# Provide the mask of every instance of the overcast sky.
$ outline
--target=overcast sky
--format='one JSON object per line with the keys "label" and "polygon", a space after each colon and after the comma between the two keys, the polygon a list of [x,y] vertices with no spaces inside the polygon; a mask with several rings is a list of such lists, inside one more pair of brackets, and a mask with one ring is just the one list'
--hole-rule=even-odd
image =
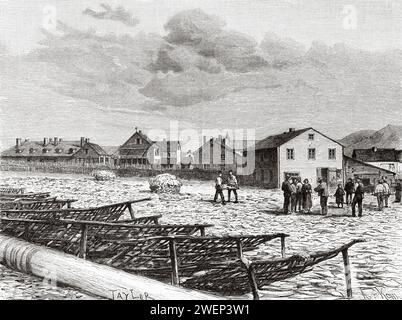
{"label": "overcast sky", "polygon": [[[308,47],[313,40],[321,40],[328,44],[343,42],[350,46],[370,50],[402,49],[402,1],[380,0],[302,0],[163,0],[25,0],[0,0],[0,42],[14,55],[25,53],[36,47],[42,36],[39,29],[42,25],[50,6],[56,8],[57,19],[80,29],[95,28],[99,33],[134,34],[140,31],[164,33],[163,25],[172,15],[179,11],[192,8],[202,8],[206,13],[219,15],[227,24],[228,28],[246,33],[260,41],[268,30],[282,37],[290,37]],[[82,11],[89,7],[95,10],[100,10],[99,4],[104,2],[114,6],[121,5],[130,10],[141,22],[134,28],[108,21],[98,20],[82,15]]]}

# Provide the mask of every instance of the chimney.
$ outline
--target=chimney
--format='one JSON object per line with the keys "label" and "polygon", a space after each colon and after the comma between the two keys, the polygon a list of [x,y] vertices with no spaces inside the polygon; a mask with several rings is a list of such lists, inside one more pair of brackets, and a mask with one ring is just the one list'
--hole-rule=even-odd
{"label": "chimney", "polygon": [[16,148],[19,148],[21,145],[21,138],[16,138]]}
{"label": "chimney", "polygon": [[295,132],[295,128],[289,128],[289,132]]}
{"label": "chimney", "polygon": [[85,143],[85,137],[81,137],[80,140],[80,147],[83,147]]}
{"label": "chimney", "polygon": [[43,146],[45,146],[49,143],[48,138],[45,137],[43,140]]}
{"label": "chimney", "polygon": [[58,144],[58,137],[54,137],[54,145],[57,146]]}

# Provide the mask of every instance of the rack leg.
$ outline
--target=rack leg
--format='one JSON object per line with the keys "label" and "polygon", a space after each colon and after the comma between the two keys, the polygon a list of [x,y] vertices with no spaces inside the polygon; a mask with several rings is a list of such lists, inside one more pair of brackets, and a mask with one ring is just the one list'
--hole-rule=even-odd
{"label": "rack leg", "polygon": [[351,277],[350,264],[348,254],[348,250],[346,249],[342,251],[343,260],[344,264],[345,280],[346,282],[347,296],[349,299],[352,298],[352,292]]}

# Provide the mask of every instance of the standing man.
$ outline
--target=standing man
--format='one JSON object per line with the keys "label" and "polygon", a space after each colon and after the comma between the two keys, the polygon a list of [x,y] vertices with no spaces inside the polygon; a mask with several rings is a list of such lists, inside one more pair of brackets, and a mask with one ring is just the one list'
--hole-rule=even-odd
{"label": "standing man", "polygon": [[303,211],[306,213],[310,213],[312,206],[312,197],[311,192],[312,194],[312,188],[310,184],[308,179],[305,179],[304,182],[302,190],[303,198]]}
{"label": "standing man", "polygon": [[389,197],[391,193],[389,184],[387,183],[386,178],[383,179],[384,195],[384,204],[387,209],[388,207],[388,203]]}
{"label": "standing man", "polygon": [[238,203],[238,194],[237,196],[238,183],[236,178],[237,177],[233,175],[233,171],[231,170],[229,171],[228,182],[228,202],[230,202],[231,194],[232,190],[235,196],[235,202],[233,203]]}
{"label": "standing man", "polygon": [[362,217],[362,206],[364,195],[364,188],[362,183],[361,183],[359,178],[356,178],[356,183],[355,194],[352,203],[352,216],[355,217],[356,217],[356,203],[358,206],[358,211],[359,217]]}
{"label": "standing man", "polygon": [[296,206],[298,206],[298,211],[300,212],[302,211],[303,201],[303,192],[302,194],[303,185],[301,181],[301,177],[298,177],[298,179],[296,185]]}
{"label": "standing man", "polygon": [[354,184],[351,178],[350,177],[345,185],[344,189],[346,194],[346,205],[350,204],[352,201],[354,190]]}
{"label": "standing man", "polygon": [[222,205],[225,205],[225,201],[223,193],[223,186],[222,188],[223,181],[222,176],[222,172],[219,172],[219,173],[215,181],[215,188],[216,190],[213,202],[216,202],[219,194],[219,197],[220,195]]}
{"label": "standing man", "polygon": [[384,190],[385,190],[383,185],[383,181],[380,179],[375,189],[374,194],[377,198],[378,205],[378,209],[381,211],[383,208]]}
{"label": "standing man", "polygon": [[400,203],[401,201],[402,187],[401,180],[397,180],[395,187],[395,201],[393,202],[397,203]]}
{"label": "standing man", "polygon": [[323,215],[327,215],[328,211],[327,203],[328,201],[329,193],[327,185],[325,181],[321,178],[318,179],[319,185],[313,190],[319,193],[318,194],[320,197],[321,212]]}
{"label": "standing man", "polygon": [[283,210],[284,214],[288,214],[289,212],[289,208],[291,195],[292,191],[291,184],[291,177],[289,176],[287,176],[285,181],[282,184],[282,188],[284,199]]}
{"label": "standing man", "polygon": [[296,182],[297,182],[296,178],[293,178],[291,184],[290,183],[291,191],[291,213],[296,213],[297,196],[296,192],[297,194]]}

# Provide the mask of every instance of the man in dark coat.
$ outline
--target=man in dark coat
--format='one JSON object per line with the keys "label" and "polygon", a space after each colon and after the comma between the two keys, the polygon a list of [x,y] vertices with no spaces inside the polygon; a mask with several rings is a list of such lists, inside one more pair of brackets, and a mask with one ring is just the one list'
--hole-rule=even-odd
{"label": "man in dark coat", "polygon": [[401,180],[399,180],[396,182],[395,189],[395,201],[396,203],[400,203],[401,202],[401,198],[402,188]]}
{"label": "man in dark coat", "polygon": [[351,178],[349,178],[347,183],[346,183],[344,188],[346,195],[346,205],[347,205],[352,202],[353,195],[354,191],[354,184]]}
{"label": "man in dark coat", "polygon": [[356,217],[356,203],[358,206],[358,214],[360,218],[362,215],[362,206],[364,195],[364,189],[363,185],[360,180],[361,179],[356,179],[356,185],[355,194],[352,203],[352,216],[355,217]]}
{"label": "man in dark coat", "polygon": [[282,189],[284,197],[283,211],[285,215],[289,213],[289,208],[292,191],[291,185],[292,181],[291,177],[289,176],[287,176],[285,181],[282,184]]}

